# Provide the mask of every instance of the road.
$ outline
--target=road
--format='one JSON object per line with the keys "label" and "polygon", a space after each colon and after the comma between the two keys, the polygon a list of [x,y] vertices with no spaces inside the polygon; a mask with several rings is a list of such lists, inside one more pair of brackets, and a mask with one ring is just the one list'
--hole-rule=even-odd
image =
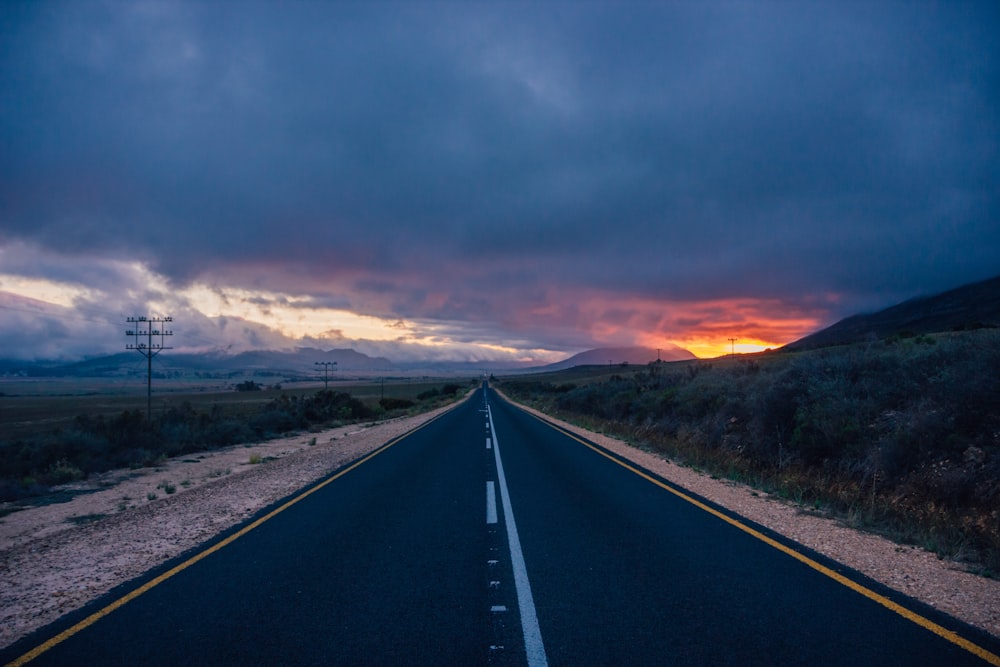
{"label": "road", "polygon": [[794,550],[784,540],[715,508],[595,446],[563,433],[483,388],[454,409],[227,534],[0,653],[0,661],[44,665],[798,665],[1000,665],[998,641],[882,589],[834,563]]}

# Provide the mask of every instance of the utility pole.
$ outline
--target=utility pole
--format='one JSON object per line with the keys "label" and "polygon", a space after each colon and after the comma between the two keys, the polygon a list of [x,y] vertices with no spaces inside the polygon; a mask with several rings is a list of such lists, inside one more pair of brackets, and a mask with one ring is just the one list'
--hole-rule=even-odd
{"label": "utility pole", "polygon": [[[136,350],[147,359],[147,421],[151,422],[151,363],[154,356],[163,350],[173,349],[164,345],[164,337],[173,335],[173,331],[168,331],[162,328],[154,328],[154,326],[172,322],[172,316],[163,318],[139,316],[137,317],[128,317],[126,321],[137,325],[137,329],[130,329],[126,331],[126,336],[134,337],[135,342],[126,344],[126,350]],[[153,340],[158,336],[159,342]],[[146,338],[144,343],[141,339]]]}
{"label": "utility pole", "polygon": [[737,339],[738,338],[728,338],[728,339],[731,343],[731,356],[735,357],[735,343]]}
{"label": "utility pole", "polygon": [[324,369],[324,388],[327,389],[328,387],[328,371],[330,366],[336,366],[338,362],[334,361],[326,361],[322,362],[314,362],[314,365],[318,366],[322,366]]}

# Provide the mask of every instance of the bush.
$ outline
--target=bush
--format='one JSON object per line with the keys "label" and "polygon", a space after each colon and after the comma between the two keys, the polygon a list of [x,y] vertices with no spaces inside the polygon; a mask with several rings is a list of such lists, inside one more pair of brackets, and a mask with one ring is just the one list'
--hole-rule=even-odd
{"label": "bush", "polygon": [[263,386],[251,380],[247,380],[243,382],[238,384],[234,387],[236,391],[240,392],[253,391],[261,391]]}
{"label": "bush", "polygon": [[388,397],[380,398],[379,404],[385,411],[401,410],[405,410],[415,405],[414,401],[407,399]]}
{"label": "bush", "polygon": [[787,497],[814,500],[930,544],[947,544],[939,537],[946,532],[995,570],[1000,569],[1000,532],[994,514],[1000,494],[1000,350],[1000,331],[986,330],[963,334],[897,337],[892,340],[796,353],[774,353],[749,360],[686,363],[675,367],[652,368],[560,391],[548,381],[504,380],[504,390],[520,400],[643,445],[720,474],[754,481]]}
{"label": "bush", "polygon": [[221,447],[248,441],[254,438],[256,434],[245,420],[231,418],[227,419],[219,418],[203,425],[200,431],[200,439],[203,444],[210,447]]}
{"label": "bush", "polygon": [[44,475],[44,481],[49,484],[54,485],[63,484],[81,479],[85,477],[84,472],[64,458],[49,466]]}
{"label": "bush", "polygon": [[[47,487],[83,478],[87,474],[120,467],[136,468],[154,465],[166,458],[207,448],[237,444],[316,426],[361,421],[372,418],[373,411],[347,393],[322,390],[309,397],[300,398],[281,395],[260,408],[257,413],[244,418],[226,417],[216,407],[207,413],[195,411],[188,403],[171,409],[148,422],[141,411],[126,411],[110,418],[81,415],[75,419],[71,429],[0,443],[0,502],[43,493]],[[411,407],[413,401],[406,401],[398,408]]]}

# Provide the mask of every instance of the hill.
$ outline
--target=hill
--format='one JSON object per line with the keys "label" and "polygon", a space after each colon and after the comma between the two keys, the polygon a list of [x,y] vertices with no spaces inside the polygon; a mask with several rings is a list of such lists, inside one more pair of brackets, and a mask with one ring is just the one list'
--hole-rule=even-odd
{"label": "hill", "polygon": [[[330,368],[342,371],[381,371],[393,369],[393,363],[383,357],[371,357],[351,349],[335,349],[326,351],[312,348],[301,348],[295,351],[251,351],[230,355],[219,353],[187,354],[179,353],[165,353],[156,357],[153,369],[158,373],[209,373],[240,374],[245,373],[299,375],[303,374],[311,376],[316,374],[315,362],[334,362],[336,366]],[[66,377],[112,377],[145,372],[145,360],[135,352],[123,352],[70,363],[0,360],[0,374],[33,376]]]}
{"label": "hill", "polygon": [[826,328],[785,346],[785,350],[802,350],[861,342],[874,338],[884,339],[896,335],[907,336],[983,328],[1000,327],[1000,276],[960,287],[932,296],[914,298],[878,312],[851,316]]}
{"label": "hill", "polygon": [[667,345],[659,350],[645,347],[613,347],[593,349],[576,354],[564,360],[535,369],[544,371],[563,370],[577,366],[619,364],[644,365],[659,359],[663,361],[676,361],[694,359],[695,355],[679,346]]}
{"label": "hill", "polygon": [[546,413],[618,437],[641,448],[720,476],[751,484],[767,492],[908,541],[919,543],[948,557],[958,554],[993,573],[1000,572],[1000,523],[996,520],[1000,486],[1000,377],[1000,329],[982,329],[939,336],[922,336],[904,341],[893,339],[803,351],[796,354],[739,355],[685,364],[659,364],[612,370],[595,366],[556,376],[543,373],[500,378],[505,393]]}

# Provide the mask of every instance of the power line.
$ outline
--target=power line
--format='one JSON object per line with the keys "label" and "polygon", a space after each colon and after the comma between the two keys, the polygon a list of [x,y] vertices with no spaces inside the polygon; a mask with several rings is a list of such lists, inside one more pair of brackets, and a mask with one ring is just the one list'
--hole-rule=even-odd
{"label": "power line", "polygon": [[[164,345],[164,337],[173,335],[173,331],[168,331],[162,328],[154,329],[154,324],[160,324],[172,322],[172,317],[163,318],[139,316],[137,317],[128,317],[126,322],[138,324],[136,329],[127,330],[125,335],[135,338],[135,343],[128,343],[125,349],[137,351],[147,359],[147,420],[151,422],[151,394],[152,358],[164,349],[173,349]],[[146,342],[142,342],[142,337],[146,337]],[[159,343],[153,339],[158,336]]]}
{"label": "power line", "polygon": [[318,366],[322,366],[324,370],[324,388],[327,389],[328,387],[328,373],[330,366],[336,366],[338,362],[334,361],[324,361],[320,362],[314,362],[314,365]]}

